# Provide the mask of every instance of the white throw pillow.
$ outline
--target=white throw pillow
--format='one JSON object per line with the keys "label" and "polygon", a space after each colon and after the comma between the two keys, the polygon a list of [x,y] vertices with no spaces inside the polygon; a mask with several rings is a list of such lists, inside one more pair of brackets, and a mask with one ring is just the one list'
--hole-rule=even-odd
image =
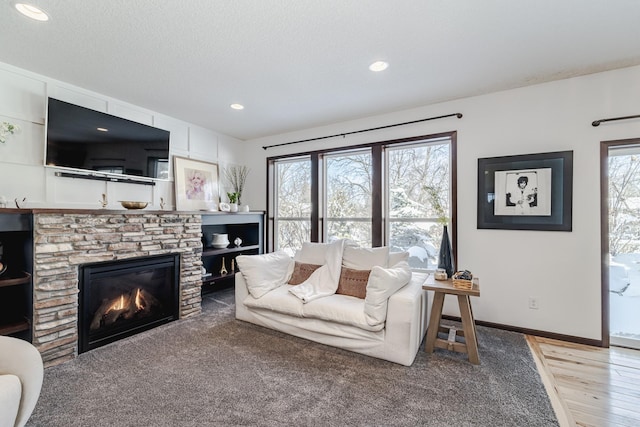
{"label": "white throw pillow", "polygon": [[326,262],[326,255],[329,248],[329,244],[325,243],[309,242],[303,242],[302,248],[295,253],[294,260],[296,261],[307,264],[324,265]]}
{"label": "white throw pillow", "polygon": [[386,268],[378,266],[374,266],[371,271],[367,285],[364,310],[367,323],[372,326],[385,322],[387,313],[388,298],[409,282],[411,278],[411,271],[409,265],[406,261],[401,261],[391,268]]}
{"label": "white throw pillow", "polygon": [[387,267],[392,267],[396,265],[398,263],[402,261],[407,261],[408,263],[409,256],[409,252],[403,251],[405,252],[389,252],[388,261]]}
{"label": "white throw pillow", "polygon": [[367,248],[362,248],[350,246],[345,246],[343,254],[342,263],[343,266],[351,269],[360,270],[371,270],[373,266],[379,266],[386,267],[388,263],[389,249],[388,247]]}
{"label": "white throw pillow", "polygon": [[236,257],[237,264],[246,282],[249,293],[255,298],[259,298],[274,289],[286,283],[291,275],[294,265],[293,259],[284,251],[275,252],[261,255],[240,255]]}

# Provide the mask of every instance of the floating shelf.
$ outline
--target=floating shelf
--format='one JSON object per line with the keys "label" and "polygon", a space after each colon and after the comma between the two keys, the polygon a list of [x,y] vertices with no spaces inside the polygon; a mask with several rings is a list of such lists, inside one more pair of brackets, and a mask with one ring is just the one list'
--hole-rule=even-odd
{"label": "floating shelf", "polygon": [[242,252],[251,250],[260,249],[260,245],[250,245],[246,246],[242,246],[238,247],[234,246],[230,246],[226,248],[204,248],[202,254],[203,256],[216,255],[220,255],[230,253]]}

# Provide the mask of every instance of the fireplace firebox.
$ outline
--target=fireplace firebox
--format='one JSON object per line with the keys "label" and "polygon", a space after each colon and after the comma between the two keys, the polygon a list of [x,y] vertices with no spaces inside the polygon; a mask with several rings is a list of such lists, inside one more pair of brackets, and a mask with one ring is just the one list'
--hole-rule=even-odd
{"label": "fireplace firebox", "polygon": [[179,315],[179,289],[180,257],[179,253],[154,257],[148,257],[93,264],[86,264],[80,267],[79,284],[80,288],[79,303],[79,341],[78,352],[82,353],[143,331],[177,319]]}

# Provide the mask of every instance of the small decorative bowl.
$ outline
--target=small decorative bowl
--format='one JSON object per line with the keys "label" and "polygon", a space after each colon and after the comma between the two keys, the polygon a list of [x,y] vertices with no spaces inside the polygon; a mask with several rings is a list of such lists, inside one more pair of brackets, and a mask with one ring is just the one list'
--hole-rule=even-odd
{"label": "small decorative bowl", "polygon": [[120,201],[121,204],[124,208],[129,209],[144,209],[148,204],[148,202],[130,201]]}

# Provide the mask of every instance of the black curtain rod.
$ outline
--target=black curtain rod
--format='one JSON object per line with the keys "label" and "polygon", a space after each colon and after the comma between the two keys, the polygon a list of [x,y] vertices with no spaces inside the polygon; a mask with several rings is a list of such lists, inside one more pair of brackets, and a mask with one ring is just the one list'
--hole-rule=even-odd
{"label": "black curtain rod", "polygon": [[261,147],[265,150],[269,148],[294,144],[313,141],[320,140],[342,136],[350,135],[389,128],[405,125],[417,123],[427,121],[445,118],[456,116],[459,119],[464,116],[460,113],[451,114],[434,117],[427,118],[406,122],[388,125],[377,127],[354,131],[342,133],[326,136],[307,139],[271,145]]}
{"label": "black curtain rod", "polygon": [[600,125],[601,123],[605,122],[630,119],[639,118],[640,118],[640,115],[636,115],[632,116],[629,116],[613,118],[603,119],[597,120],[592,122],[592,126],[596,127]]}

